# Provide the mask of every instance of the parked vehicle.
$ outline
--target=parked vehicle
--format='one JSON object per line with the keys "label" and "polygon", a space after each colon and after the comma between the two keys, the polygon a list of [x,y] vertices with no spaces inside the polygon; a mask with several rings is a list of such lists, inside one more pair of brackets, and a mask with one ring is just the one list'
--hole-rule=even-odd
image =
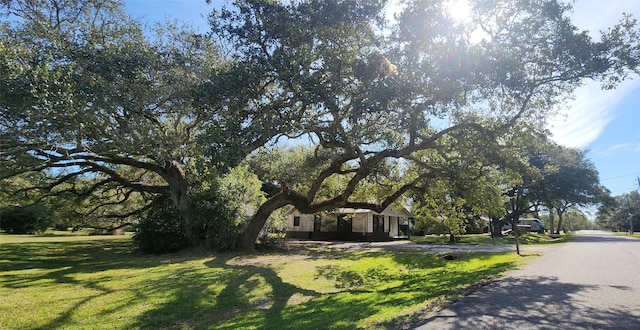
{"label": "parked vehicle", "polygon": [[[523,218],[519,220],[517,225],[518,229],[522,232],[535,232],[540,234],[544,234],[546,230],[543,223],[539,219],[535,218]],[[502,227],[502,231],[509,233],[512,231],[512,227],[509,222]]]}

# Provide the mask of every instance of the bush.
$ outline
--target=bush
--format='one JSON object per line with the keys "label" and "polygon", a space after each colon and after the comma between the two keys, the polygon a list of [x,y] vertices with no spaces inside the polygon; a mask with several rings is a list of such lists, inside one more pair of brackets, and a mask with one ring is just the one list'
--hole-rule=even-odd
{"label": "bush", "polygon": [[68,228],[72,227],[71,225],[64,223],[56,223],[55,225],[54,223],[53,229],[55,230],[62,231],[66,231],[70,229]]}
{"label": "bush", "polygon": [[175,252],[187,247],[187,241],[184,232],[182,219],[169,198],[164,198],[155,202],[154,206],[147,212],[146,216],[142,218],[137,227],[137,232],[134,236],[134,243],[140,250],[146,253],[150,253],[159,254]]}
{"label": "bush", "polygon": [[214,192],[218,190],[205,190],[195,193],[191,196],[193,208],[191,214],[193,232],[198,235],[196,238],[199,244],[210,250],[219,251],[223,251],[231,249],[234,245],[238,235],[237,231],[238,227],[234,220],[235,218],[235,212],[231,210],[227,199],[219,194]]}
{"label": "bush", "polygon": [[234,223],[233,213],[229,209],[221,196],[214,193],[215,190],[203,190],[190,195],[192,207],[188,214],[190,221],[190,231],[194,237],[187,237],[184,219],[169,198],[163,198],[157,201],[154,205],[141,220],[137,227],[137,232],[134,236],[134,242],[141,251],[148,253],[161,254],[175,252],[188,247],[202,247],[210,250],[223,251],[232,248],[237,237],[237,227]]}
{"label": "bush", "polygon": [[34,234],[43,232],[53,224],[55,220],[55,217],[53,213],[47,206],[39,204],[25,207],[15,206],[6,207],[0,210],[0,228],[11,234]]}

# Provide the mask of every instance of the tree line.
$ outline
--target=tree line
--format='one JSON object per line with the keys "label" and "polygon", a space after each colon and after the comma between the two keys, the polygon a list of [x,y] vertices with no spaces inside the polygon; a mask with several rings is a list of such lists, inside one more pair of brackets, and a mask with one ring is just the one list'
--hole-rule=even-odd
{"label": "tree line", "polygon": [[392,21],[388,18],[385,0],[318,0],[283,2],[263,0],[237,0],[209,14],[210,31],[202,34],[172,21],[150,28],[126,14],[120,0],[2,0],[0,7],[4,22],[0,27],[0,177],[5,210],[43,205],[71,224],[110,229],[132,224],[139,225],[138,243],[154,253],[197,245],[213,249],[253,249],[266,228],[278,222],[276,214],[291,205],[308,214],[344,207],[367,208],[379,212],[394,203],[412,200],[421,218],[447,222],[452,234],[461,233],[460,220],[485,214],[495,221],[516,221],[522,214],[550,210],[559,229],[565,213],[573,207],[599,202],[607,195],[584,151],[558,147],[547,138],[544,121],[568,100],[576,88],[591,79],[610,89],[639,72],[640,36],[636,20],[627,14],[596,41],[570,21],[571,4],[557,0],[483,0],[474,2],[473,15],[464,22],[453,18],[442,1],[408,0]]}

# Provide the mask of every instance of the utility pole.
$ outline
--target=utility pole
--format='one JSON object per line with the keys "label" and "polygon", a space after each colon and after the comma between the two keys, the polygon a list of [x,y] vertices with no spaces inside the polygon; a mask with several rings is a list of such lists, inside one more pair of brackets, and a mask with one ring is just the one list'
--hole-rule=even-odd
{"label": "utility pole", "polygon": [[631,213],[631,209],[630,198],[631,197],[627,196],[627,206],[628,210],[627,211],[629,218],[629,235],[633,235],[634,231],[633,226],[633,214]]}
{"label": "utility pole", "polygon": [[[630,235],[633,235],[634,231],[633,226],[633,218],[630,213],[630,227],[629,231]],[[638,188],[639,193],[640,191],[640,175],[638,178],[637,176]]]}
{"label": "utility pole", "polygon": [[[629,218],[629,234],[632,235],[633,235],[634,231],[633,224],[633,215],[631,212],[631,208],[630,199],[628,195],[627,198],[627,202]],[[638,189],[640,193],[640,175],[637,179],[639,188]]]}

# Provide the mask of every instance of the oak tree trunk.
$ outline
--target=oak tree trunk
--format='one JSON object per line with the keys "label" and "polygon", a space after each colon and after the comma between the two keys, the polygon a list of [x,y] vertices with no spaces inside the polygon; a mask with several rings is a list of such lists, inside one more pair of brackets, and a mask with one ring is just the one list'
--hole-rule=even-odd
{"label": "oak tree trunk", "polygon": [[259,208],[249,221],[247,226],[237,242],[236,249],[247,252],[255,251],[255,244],[258,237],[267,220],[274,211],[289,204],[289,202],[283,194],[279,193],[271,198]]}
{"label": "oak tree trunk", "polygon": [[559,211],[558,212],[558,223],[557,227],[556,232],[557,233],[559,234],[562,229],[563,212]]}
{"label": "oak tree trunk", "polygon": [[165,166],[166,172],[162,174],[169,186],[169,194],[183,221],[183,228],[187,241],[188,246],[195,246],[199,244],[198,234],[193,224],[193,205],[188,195],[189,189],[189,183],[181,164],[176,160],[166,160],[167,165]]}

